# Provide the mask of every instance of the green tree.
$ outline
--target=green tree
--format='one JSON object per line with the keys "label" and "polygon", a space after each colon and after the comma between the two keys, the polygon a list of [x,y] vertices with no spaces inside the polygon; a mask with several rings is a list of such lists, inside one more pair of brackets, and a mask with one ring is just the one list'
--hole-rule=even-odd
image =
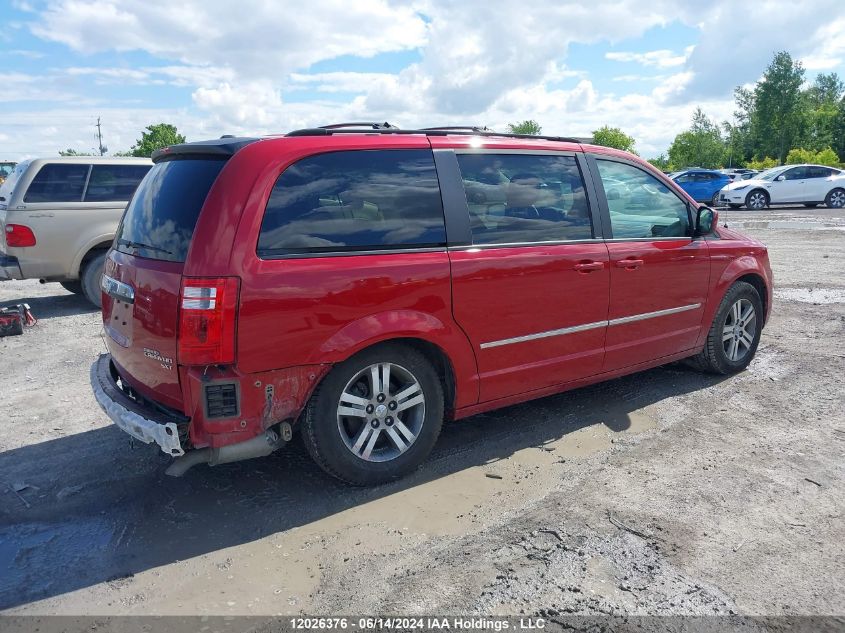
{"label": "green tree", "polygon": [[636,154],[634,138],[626,134],[619,127],[611,127],[606,125],[594,131],[593,132],[593,143],[597,145],[614,148],[629,152]]}
{"label": "green tree", "polygon": [[658,157],[651,159],[647,161],[655,167],[660,170],[666,172],[674,170],[673,166],[670,162],[667,156],[662,152]]}
{"label": "green tree", "polygon": [[786,157],[785,164],[802,164],[815,162],[816,153],[810,150],[799,148],[793,148],[788,153]]}
{"label": "green tree", "polygon": [[758,160],[754,159],[747,162],[746,166],[751,169],[759,170],[763,170],[778,166],[780,164],[778,160],[774,158],[770,157],[765,157]]}
{"label": "green tree", "polygon": [[805,124],[805,113],[801,89],[804,78],[804,70],[800,62],[794,62],[789,53],[782,51],[776,54],[764,73],[763,77],[756,85],[754,91],[754,108],[751,119],[751,124],[756,156],[775,156],[782,163],[795,142],[800,138]]}
{"label": "green tree", "polygon": [[834,167],[838,167],[840,163],[839,157],[835,151],[829,147],[815,154],[813,163]]}
{"label": "green tree", "polygon": [[538,122],[534,120],[526,120],[516,123],[510,123],[507,125],[509,133],[517,134],[538,135],[542,133],[542,128]]}
{"label": "green tree", "polygon": [[95,154],[83,152],[70,148],[58,151],[59,155],[64,157],[85,156],[92,156]]}
{"label": "green tree", "polygon": [[147,127],[131,150],[132,155],[138,157],[150,157],[155,150],[168,146],[186,142],[185,136],[178,133],[177,129],[174,125],[163,123],[159,123]]}
{"label": "green tree", "polygon": [[738,86],[734,92],[736,107],[734,114],[734,123],[724,122],[723,127],[727,144],[728,166],[732,167],[742,165],[753,158],[755,149],[753,136],[751,130],[751,122],[755,106],[753,91]]}
{"label": "green tree", "polygon": [[832,145],[837,139],[837,120],[840,114],[840,102],[845,91],[845,86],[836,73],[825,74],[821,73],[816,78],[814,84],[803,93],[803,105],[805,112],[806,133],[804,145],[816,151],[820,151]]}
{"label": "green tree", "polygon": [[701,108],[697,108],[693,116],[692,128],[677,135],[668,151],[670,163],[678,168],[692,166],[707,168],[718,168],[724,164],[725,156],[725,146],[718,126],[705,115]]}

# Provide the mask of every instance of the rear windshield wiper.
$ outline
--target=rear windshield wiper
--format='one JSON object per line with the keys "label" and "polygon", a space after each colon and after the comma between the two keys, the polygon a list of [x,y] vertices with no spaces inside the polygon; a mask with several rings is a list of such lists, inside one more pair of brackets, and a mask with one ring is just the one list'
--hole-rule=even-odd
{"label": "rear windshield wiper", "polygon": [[129,240],[123,239],[118,239],[118,245],[123,245],[128,246],[132,248],[142,248],[155,251],[162,252],[168,254],[172,254],[172,252],[163,248],[155,246]]}

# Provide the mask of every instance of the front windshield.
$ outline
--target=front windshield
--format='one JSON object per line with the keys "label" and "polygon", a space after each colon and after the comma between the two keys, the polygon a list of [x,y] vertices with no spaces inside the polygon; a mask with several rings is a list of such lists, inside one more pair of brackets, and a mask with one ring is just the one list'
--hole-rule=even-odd
{"label": "front windshield", "polygon": [[785,171],[786,167],[775,167],[767,170],[757,175],[755,179],[760,179],[769,181],[774,179],[778,175],[784,171]]}

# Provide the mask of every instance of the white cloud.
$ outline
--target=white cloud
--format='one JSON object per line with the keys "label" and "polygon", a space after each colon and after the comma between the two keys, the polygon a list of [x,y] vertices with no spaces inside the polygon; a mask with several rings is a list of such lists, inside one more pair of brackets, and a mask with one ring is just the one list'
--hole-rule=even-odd
{"label": "white cloud", "polygon": [[609,60],[623,62],[635,62],[647,66],[662,68],[669,68],[684,65],[688,58],[694,47],[691,46],[686,49],[684,54],[677,54],[670,50],[666,49],[655,50],[643,53],[629,52],[609,52],[605,53],[605,58]]}
{"label": "white cloud", "polygon": [[[46,113],[6,112],[4,119],[14,124],[16,143],[33,142],[33,149],[89,145],[90,126],[98,114],[108,123],[109,146],[126,150],[148,123],[166,120],[174,123],[192,140],[228,133],[261,134],[343,120],[385,120],[408,126],[447,124],[487,124],[502,130],[507,122],[534,117],[551,134],[584,136],[604,124],[617,125],[637,138],[639,150],[645,154],[662,152],[677,132],[687,127],[697,104],[718,121],[731,116],[733,86],[757,80],[776,49],[788,48],[812,70],[840,68],[845,57],[845,22],[836,0],[822,0],[812,12],[793,0],[772,0],[756,13],[753,26],[736,11],[735,3],[717,0],[704,6],[652,0],[646,8],[637,0],[596,0],[591,3],[526,0],[518,4],[501,0],[465,0],[461,2],[378,0],[316,0],[296,6],[262,1],[185,0],[167,4],[138,0],[46,0],[46,8],[33,9],[29,29],[38,37],[69,47],[76,65],[61,75],[53,69],[42,76],[8,73],[0,101],[13,99],[75,103],[64,110],[43,105]],[[178,86],[190,89],[193,105],[188,108],[121,108],[92,100],[90,87],[101,84]],[[607,43],[620,48],[604,55],[608,60],[633,64],[637,72],[610,77],[617,84],[611,93],[599,89],[600,79],[568,64],[567,55],[575,44]],[[665,49],[631,53],[632,39],[680,18],[702,33],[682,51]],[[381,53],[408,53],[417,60],[394,72],[313,71],[314,64],[339,59],[372,57]],[[86,60],[90,54],[141,51],[156,60],[138,67],[98,67]],[[300,102],[305,90],[320,94],[316,100]],[[43,139],[44,120],[58,131]]]}

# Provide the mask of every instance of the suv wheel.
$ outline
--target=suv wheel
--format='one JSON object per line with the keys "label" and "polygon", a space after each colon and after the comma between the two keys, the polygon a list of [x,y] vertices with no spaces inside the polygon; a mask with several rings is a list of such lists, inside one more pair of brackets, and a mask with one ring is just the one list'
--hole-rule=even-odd
{"label": "suv wheel", "polygon": [[838,188],[829,192],[827,196],[825,201],[826,205],[830,208],[841,208],[845,206],[845,190]]}
{"label": "suv wheel", "polygon": [[331,475],[354,485],[371,485],[395,480],[415,470],[427,457],[434,445],[441,429],[443,417],[443,392],[439,377],[429,361],[417,351],[398,344],[385,344],[366,350],[335,367],[318,386],[308,404],[303,421],[303,436],[307,449],[318,465]]}
{"label": "suv wheel", "polygon": [[745,282],[737,282],[726,293],[714,318],[706,340],[704,350],[690,360],[699,369],[719,374],[736,373],[746,368],[755,355],[761,334],[763,313],[761,299],[755,287]]}
{"label": "suv wheel", "polygon": [[80,280],[83,294],[88,300],[98,308],[102,308],[102,301],[100,283],[103,272],[106,257],[106,253],[104,252],[89,260],[84,267]]}
{"label": "suv wheel", "polygon": [[746,207],[751,210],[759,210],[765,208],[769,203],[769,196],[765,191],[758,189],[750,192],[746,198]]}

